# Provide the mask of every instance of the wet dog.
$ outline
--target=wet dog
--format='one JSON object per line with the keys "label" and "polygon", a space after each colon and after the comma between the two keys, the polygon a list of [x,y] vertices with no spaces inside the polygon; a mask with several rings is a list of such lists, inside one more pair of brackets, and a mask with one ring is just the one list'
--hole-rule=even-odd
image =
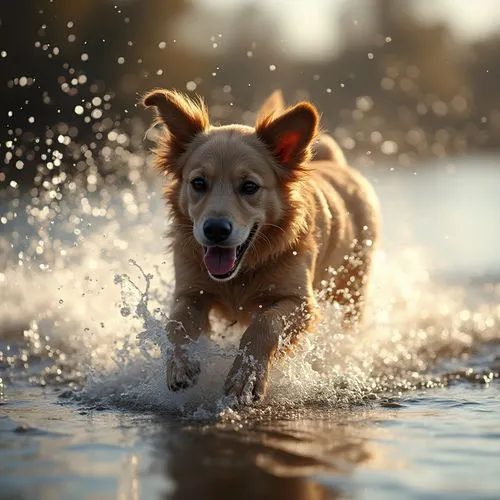
{"label": "wet dog", "polygon": [[225,394],[245,403],[261,399],[265,394],[271,361],[314,325],[318,296],[338,303],[343,307],[345,322],[350,325],[361,320],[367,282],[379,229],[378,200],[369,182],[358,172],[348,167],[342,152],[332,137],[319,134],[319,114],[311,103],[305,101],[286,109],[280,91],[270,96],[258,113],[255,127],[240,125],[215,126],[210,124],[208,112],[201,99],[194,100],[174,91],[158,89],[145,94],[142,101],[145,106],[157,108],[157,122],[165,127],[154,152],[156,168],[169,176],[165,196],[172,215],[171,237],[175,272],[175,299],[166,331],[173,347],[166,368],[167,387],[175,391],[195,384],[200,372],[200,363],[189,356],[186,346],[209,329],[209,312],[214,309],[231,321],[238,321],[246,326],[237,355],[225,383]]}

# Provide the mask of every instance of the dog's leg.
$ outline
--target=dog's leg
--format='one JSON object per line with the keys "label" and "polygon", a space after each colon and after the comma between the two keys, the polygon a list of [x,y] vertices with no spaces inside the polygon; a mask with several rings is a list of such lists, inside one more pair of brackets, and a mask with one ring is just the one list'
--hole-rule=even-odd
{"label": "dog's leg", "polygon": [[277,350],[280,342],[280,335],[284,334],[289,343],[293,343],[298,335],[309,327],[313,318],[313,306],[307,306],[314,303],[314,299],[304,301],[297,298],[290,298],[280,300],[256,316],[243,335],[240,343],[239,352],[228,374],[225,385],[225,394],[236,398],[239,403],[249,403],[253,401],[260,401],[265,395],[267,387],[268,377],[271,361]]}
{"label": "dog's leg", "polygon": [[208,324],[209,302],[201,295],[196,297],[190,296],[180,296],[176,298],[167,326],[167,335],[172,345],[172,349],[167,361],[166,372],[167,385],[170,390],[174,391],[186,388],[195,384],[200,372],[200,362],[188,354],[187,347],[191,342],[197,340],[202,332],[207,330]]}
{"label": "dog's leg", "polygon": [[334,279],[335,287],[333,293],[330,298],[342,306],[343,318],[344,327],[349,331],[362,323],[365,303],[365,297],[371,265],[371,255],[367,252],[358,251],[351,255],[344,265],[339,268]]}

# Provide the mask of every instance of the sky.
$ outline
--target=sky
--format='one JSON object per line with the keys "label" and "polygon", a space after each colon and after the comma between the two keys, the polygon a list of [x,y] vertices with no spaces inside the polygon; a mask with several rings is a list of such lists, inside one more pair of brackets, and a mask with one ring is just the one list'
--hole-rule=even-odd
{"label": "sky", "polygon": [[[340,44],[339,30],[340,25],[335,26],[335,21],[340,24],[341,14],[349,0],[194,0],[198,4],[215,11],[228,12],[244,5],[256,4],[269,16],[276,21],[276,27],[287,46],[297,57],[320,57],[327,51],[331,53],[332,49]],[[420,0],[414,3],[414,12],[423,19],[448,23],[457,39],[471,40],[487,36],[496,31],[500,33],[500,0]],[[360,12],[360,25],[353,26],[353,30],[362,28],[363,12]],[[364,0],[368,6],[371,0]]]}

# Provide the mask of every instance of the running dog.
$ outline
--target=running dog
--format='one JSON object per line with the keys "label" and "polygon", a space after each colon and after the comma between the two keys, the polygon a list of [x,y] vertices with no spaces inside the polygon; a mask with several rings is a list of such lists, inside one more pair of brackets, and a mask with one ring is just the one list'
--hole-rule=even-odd
{"label": "running dog", "polygon": [[257,114],[255,126],[235,125],[216,126],[211,124],[206,106],[200,98],[191,99],[175,91],[154,89],[142,98],[143,106],[156,108],[156,122],[164,127],[154,151],[155,167],[168,177],[165,198],[172,215],[171,236],[175,273],[175,297],[167,328],[167,334],[173,346],[166,367],[167,385],[173,392],[195,384],[200,373],[200,364],[188,354],[187,345],[209,330],[209,312],[215,310],[230,321],[237,321],[246,326],[237,355],[226,379],[224,392],[243,404],[261,400],[265,396],[271,362],[310,329],[318,316],[318,297],[339,303],[345,312],[345,321],[348,326],[361,320],[368,277],[379,230],[379,203],[371,185],[359,172],[347,166],[343,152],[332,138],[319,132],[319,113],[309,101],[287,108],[279,90],[269,97]]}

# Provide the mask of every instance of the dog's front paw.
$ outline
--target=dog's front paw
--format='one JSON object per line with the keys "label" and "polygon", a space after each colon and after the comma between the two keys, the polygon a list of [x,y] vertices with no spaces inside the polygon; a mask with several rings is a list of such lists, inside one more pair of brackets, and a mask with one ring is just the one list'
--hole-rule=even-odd
{"label": "dog's front paw", "polygon": [[266,394],[269,368],[269,360],[260,360],[251,355],[247,355],[240,353],[235,360],[226,380],[224,389],[225,395],[231,398],[235,398],[237,403],[247,405],[253,402],[258,402],[262,400]]}
{"label": "dog's front paw", "polygon": [[166,368],[166,379],[169,390],[176,391],[188,388],[196,384],[200,371],[200,365],[199,361],[189,356],[185,352],[175,351],[169,357]]}

